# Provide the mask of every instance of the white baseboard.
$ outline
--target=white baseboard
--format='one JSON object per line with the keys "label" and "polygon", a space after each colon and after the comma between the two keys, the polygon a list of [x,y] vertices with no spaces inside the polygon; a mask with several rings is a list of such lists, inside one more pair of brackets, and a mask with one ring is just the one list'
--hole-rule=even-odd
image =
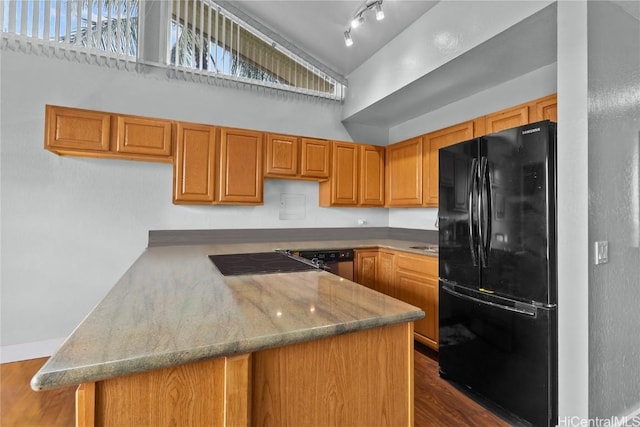
{"label": "white baseboard", "polygon": [[14,345],[0,346],[0,363],[7,363],[43,357],[51,356],[60,346],[63,342],[65,338],[58,338],[48,340]]}

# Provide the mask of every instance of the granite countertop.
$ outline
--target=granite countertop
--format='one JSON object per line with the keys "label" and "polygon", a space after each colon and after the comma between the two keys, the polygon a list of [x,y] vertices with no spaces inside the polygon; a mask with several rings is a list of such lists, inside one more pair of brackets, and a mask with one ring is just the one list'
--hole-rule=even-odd
{"label": "granite countertop", "polygon": [[417,320],[425,316],[422,310],[327,272],[319,270],[261,275],[222,276],[207,256],[213,254],[263,252],[278,249],[315,249],[381,247],[422,254],[426,252],[410,248],[425,243],[394,240],[338,240],[322,241],[187,245],[149,247],[137,260],[104,298],[81,323],[33,378],[31,384],[34,391],[79,384],[218,357],[251,352],[376,327]]}

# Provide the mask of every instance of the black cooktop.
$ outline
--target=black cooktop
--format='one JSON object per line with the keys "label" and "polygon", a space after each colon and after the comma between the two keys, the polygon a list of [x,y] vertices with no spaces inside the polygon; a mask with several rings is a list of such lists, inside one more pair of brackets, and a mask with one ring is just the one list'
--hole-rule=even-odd
{"label": "black cooktop", "polygon": [[210,259],[223,275],[228,276],[250,274],[262,274],[286,272],[295,272],[318,269],[317,267],[295,259],[283,253],[277,252],[265,252],[261,253],[251,253],[216,255],[209,255]]}

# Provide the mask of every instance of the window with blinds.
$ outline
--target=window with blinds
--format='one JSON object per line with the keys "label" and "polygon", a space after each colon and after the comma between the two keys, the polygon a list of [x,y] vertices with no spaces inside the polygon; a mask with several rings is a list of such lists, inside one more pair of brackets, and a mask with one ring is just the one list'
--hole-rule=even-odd
{"label": "window with blinds", "polygon": [[0,14],[3,20],[3,35],[2,46],[27,46],[27,50],[34,51],[33,46],[39,46],[43,52],[62,52],[68,57],[67,52],[83,52],[94,58],[111,57],[133,64],[140,60],[139,43],[145,37],[166,41],[166,58],[150,59],[153,64],[195,73],[340,101],[344,98],[344,85],[317,67],[293,53],[210,0],[154,0],[149,6],[166,8],[167,13],[149,16],[145,19],[166,22],[145,22],[144,14],[145,0],[0,0]]}
{"label": "window with blinds", "polygon": [[134,61],[137,55],[138,25],[138,0],[2,0],[3,33],[18,39],[34,39],[44,46],[78,49],[103,55],[125,56]]}
{"label": "window with blinds", "polygon": [[171,0],[171,19],[169,56],[168,61],[172,66],[189,68],[223,75],[233,79],[244,80],[257,80],[266,85],[339,100],[343,98],[344,87],[333,78],[268,38],[255,29],[213,2],[205,0]]}

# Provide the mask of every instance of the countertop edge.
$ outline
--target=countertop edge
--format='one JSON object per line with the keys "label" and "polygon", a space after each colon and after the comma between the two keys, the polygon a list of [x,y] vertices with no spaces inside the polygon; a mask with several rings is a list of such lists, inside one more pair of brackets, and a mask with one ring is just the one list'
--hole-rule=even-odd
{"label": "countertop edge", "polygon": [[294,331],[290,332],[258,337],[247,340],[243,343],[226,343],[202,347],[187,351],[140,357],[69,369],[63,371],[39,372],[31,379],[31,388],[35,391],[41,391],[71,386],[160,369],[201,361],[214,358],[232,356],[245,353],[251,353],[272,348],[301,343],[370,329],[419,320],[425,316],[424,311],[417,309],[411,312],[380,318],[374,318],[311,329]]}

